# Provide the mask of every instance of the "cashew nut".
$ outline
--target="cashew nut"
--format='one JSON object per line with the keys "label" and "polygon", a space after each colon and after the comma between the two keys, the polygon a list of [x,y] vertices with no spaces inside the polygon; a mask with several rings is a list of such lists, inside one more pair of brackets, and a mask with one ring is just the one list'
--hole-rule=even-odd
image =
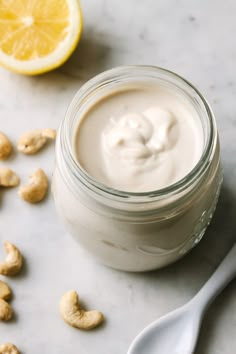
{"label": "cashew nut", "polygon": [[17,186],[19,183],[19,178],[11,169],[3,167],[1,167],[0,170],[0,188],[1,186],[6,187],[10,187]]}
{"label": "cashew nut", "polygon": [[28,132],[21,136],[18,142],[18,146],[17,146],[19,151],[25,154],[34,154],[40,150],[46,143],[49,140],[55,140],[56,136],[56,131],[48,128],[48,129],[35,130]]}
{"label": "cashew nut", "polygon": [[28,185],[22,186],[19,189],[18,193],[21,198],[26,201],[32,203],[36,203],[41,201],[45,196],[47,192],[48,188],[48,179],[46,175],[42,169],[37,169],[30,177],[30,182]]}
{"label": "cashew nut", "polygon": [[9,300],[10,299],[12,294],[11,290],[8,285],[4,282],[0,280],[0,298],[5,300]]}
{"label": "cashew nut", "polygon": [[5,343],[1,345],[0,346],[0,354],[20,354],[20,353],[16,346],[11,343]]}
{"label": "cashew nut", "polygon": [[79,298],[78,294],[74,291],[69,291],[62,296],[60,303],[60,313],[64,321],[70,325],[77,328],[87,330],[91,329],[96,327],[103,322],[104,318],[102,313],[97,311],[86,311],[80,308],[79,302]]}
{"label": "cashew nut", "polygon": [[6,159],[10,154],[12,150],[12,145],[10,141],[6,135],[1,132],[0,133],[0,159]]}
{"label": "cashew nut", "polygon": [[4,300],[0,298],[0,321],[7,321],[11,319],[12,318],[13,312],[11,306]]}
{"label": "cashew nut", "polygon": [[7,240],[4,244],[7,255],[5,261],[0,263],[0,274],[5,275],[14,275],[18,273],[21,269],[22,268],[23,260],[22,256],[18,248]]}

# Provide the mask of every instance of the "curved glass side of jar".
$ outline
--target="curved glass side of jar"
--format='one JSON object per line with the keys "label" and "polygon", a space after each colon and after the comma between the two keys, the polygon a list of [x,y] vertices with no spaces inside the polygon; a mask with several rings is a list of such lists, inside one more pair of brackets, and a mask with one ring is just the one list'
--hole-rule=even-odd
{"label": "curved glass side of jar", "polygon": [[[145,271],[160,268],[173,262],[180,258],[201,240],[215,210],[222,180],[222,171],[220,163],[220,149],[214,117],[207,103],[200,93],[189,83],[175,74],[155,67],[140,67],[134,66],[114,69],[104,73],[88,82],[76,95],[61,126],[57,139],[56,150],[56,165],[53,177],[53,192],[56,207],[68,230],[88,252],[104,264],[119,269],[129,271]],[[108,91],[124,81],[133,83],[142,81],[159,80],[171,86],[181,94],[185,96],[198,112],[205,134],[205,145],[202,157],[198,164],[185,178],[173,185],[162,190],[148,193],[128,193],[114,190],[96,182],[82,170],[73,156],[72,142],[78,120],[86,107],[88,108],[100,94]]]}
{"label": "curved glass side of jar", "polygon": [[126,215],[126,217],[118,216],[115,209],[107,213],[107,208],[101,203],[96,202],[81,190],[81,195],[76,195],[65,181],[58,165],[54,171],[53,184],[53,192],[57,210],[65,224],[67,229],[83,247],[97,259],[108,266],[121,270],[132,271],[146,271],[164,267],[180,258],[201,240],[214,212],[218,199],[222,178],[219,154],[219,147],[217,147],[213,160],[210,164],[205,177],[185,201],[185,205],[181,204],[175,209],[170,205],[162,212],[156,207],[151,216],[137,217]]}

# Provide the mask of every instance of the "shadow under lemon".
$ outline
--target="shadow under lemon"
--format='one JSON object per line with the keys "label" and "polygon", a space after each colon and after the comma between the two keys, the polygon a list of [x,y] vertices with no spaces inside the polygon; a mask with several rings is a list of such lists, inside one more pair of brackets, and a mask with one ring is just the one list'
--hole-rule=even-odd
{"label": "shadow under lemon", "polygon": [[96,41],[92,36],[93,35],[89,36],[89,32],[88,34],[82,35],[81,39],[77,47],[71,56],[57,71],[70,76],[75,77],[82,80],[88,80],[94,76],[110,68],[110,61],[109,59],[112,53],[112,49],[104,43]]}

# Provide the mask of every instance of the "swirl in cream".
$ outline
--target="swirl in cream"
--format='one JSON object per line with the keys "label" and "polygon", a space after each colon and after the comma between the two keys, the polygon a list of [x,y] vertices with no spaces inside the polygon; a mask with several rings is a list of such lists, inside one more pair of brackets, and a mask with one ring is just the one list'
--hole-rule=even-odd
{"label": "swirl in cream", "polygon": [[185,176],[194,166],[200,157],[202,149],[202,132],[200,122],[194,111],[189,108],[188,102],[161,86],[156,89],[154,87],[118,92],[105,98],[97,103],[83,118],[79,127],[77,137],[77,147],[78,159],[82,167],[94,178],[106,185],[123,191],[138,192],[150,191],[163,188],[176,182]]}
{"label": "swirl in cream", "polygon": [[157,107],[152,107],[140,114],[132,113],[128,113],[116,120],[112,118],[110,119],[110,123],[103,135],[103,144],[104,150],[110,157],[114,157],[123,160],[132,160],[132,164],[140,163],[139,159],[148,159],[150,158],[157,159],[161,153],[172,148],[174,145],[178,134],[174,135],[170,133],[176,124],[176,119],[172,114]]}

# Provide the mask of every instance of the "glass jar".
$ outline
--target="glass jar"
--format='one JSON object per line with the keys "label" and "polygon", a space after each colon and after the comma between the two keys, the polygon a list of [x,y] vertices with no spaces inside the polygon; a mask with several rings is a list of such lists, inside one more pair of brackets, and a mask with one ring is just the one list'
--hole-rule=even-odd
{"label": "glass jar", "polygon": [[[53,178],[53,191],[56,207],[68,230],[89,253],[108,266],[127,271],[145,271],[160,268],[175,261],[181,257],[200,241],[213,215],[218,199],[222,178],[222,172],[220,164],[219,142],[215,120],[212,111],[205,99],[195,87],[184,79],[172,72],[160,68],[148,66],[124,66],[107,71],[97,76],[85,84],[76,94],[59,129],[56,146],[56,165]],[[196,166],[182,179],[176,183],[163,189],[144,193],[132,193],[115,190],[97,182],[82,169],[74,155],[72,144],[79,121],[85,112],[99,99],[115,88],[126,84],[147,83],[163,83],[180,95],[186,98],[196,112],[203,128],[204,144],[202,155]]]}

